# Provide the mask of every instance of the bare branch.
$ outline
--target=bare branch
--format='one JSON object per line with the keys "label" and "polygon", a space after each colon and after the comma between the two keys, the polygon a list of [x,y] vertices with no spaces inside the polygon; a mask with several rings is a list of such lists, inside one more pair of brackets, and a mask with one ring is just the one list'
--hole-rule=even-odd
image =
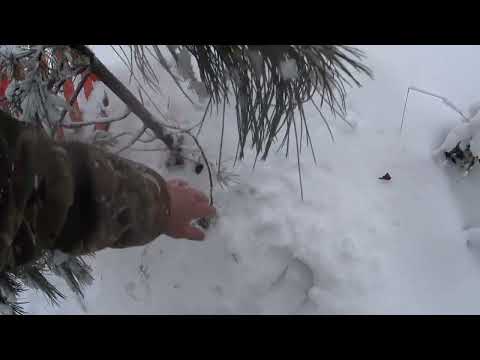
{"label": "bare branch", "polygon": [[117,117],[109,118],[103,118],[103,120],[94,121],[82,122],[70,122],[67,124],[62,124],[62,127],[67,128],[79,128],[92,125],[101,124],[109,124],[115,122],[120,121],[124,119],[131,114],[131,110],[127,108],[124,112],[124,113]]}
{"label": "bare branch", "polygon": [[405,100],[402,118],[401,124],[400,131],[402,131],[404,123],[404,119],[410,90],[425,94],[426,95],[440,99],[445,105],[449,107],[461,116],[464,122],[468,122],[471,120],[463,114],[461,110],[456,106],[447,98],[433,93],[428,91],[411,86],[409,88],[408,86],[407,94]]}
{"label": "bare branch", "polygon": [[129,143],[116,152],[116,154],[118,154],[122,152],[132,146],[144,133],[146,129],[146,126],[143,126],[137,133],[129,142]]}
{"label": "bare branch", "polygon": [[407,93],[405,99],[403,111],[402,118],[401,122],[400,131],[401,132],[403,128],[405,114],[406,112],[407,103],[411,88],[409,87],[407,91]]}
{"label": "bare branch", "polygon": [[207,158],[200,144],[195,136],[193,135],[188,131],[185,133],[187,134],[193,139],[200,151],[203,159],[207,168],[209,177],[210,189],[210,205],[213,205],[213,184],[212,175],[209,163]]}
{"label": "bare branch", "polygon": [[208,110],[211,105],[212,101],[212,97],[210,97],[209,102],[208,102],[204,113],[202,119],[199,124],[199,128],[196,135],[198,137],[201,131],[207,114]]}
{"label": "bare branch", "polygon": [[173,137],[167,132],[165,128],[141,103],[119,79],[109,71],[107,67],[103,64],[87,46],[83,45],[71,45],[71,47],[90,58],[90,65],[91,71],[97,75],[103,83],[123,101],[132,111],[136,115],[141,119],[145,126],[153,130],[155,134],[170,150],[174,150],[174,144]]}
{"label": "bare branch", "polygon": [[301,192],[301,197],[302,201],[304,200],[303,191],[303,186],[302,177],[300,160],[300,156],[298,138],[295,120],[293,123],[294,128],[295,140],[296,142],[297,158],[298,172],[299,176],[299,180]]}

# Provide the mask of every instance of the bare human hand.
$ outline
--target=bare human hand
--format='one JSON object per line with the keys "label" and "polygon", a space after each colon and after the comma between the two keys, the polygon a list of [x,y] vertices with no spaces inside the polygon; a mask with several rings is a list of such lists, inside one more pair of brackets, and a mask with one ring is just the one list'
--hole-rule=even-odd
{"label": "bare human hand", "polygon": [[170,215],[167,227],[166,235],[175,238],[185,238],[191,240],[195,240],[199,241],[204,240],[205,236],[203,231],[191,225],[191,221],[200,218],[214,216],[216,213],[216,209],[209,205],[209,201],[207,196],[201,192],[192,188],[185,182],[181,180],[169,180],[167,186],[170,197]]}

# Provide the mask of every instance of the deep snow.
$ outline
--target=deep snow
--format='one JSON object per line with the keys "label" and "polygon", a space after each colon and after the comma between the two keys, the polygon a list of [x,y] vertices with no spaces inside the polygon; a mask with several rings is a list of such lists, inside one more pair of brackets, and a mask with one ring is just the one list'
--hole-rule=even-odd
{"label": "deep snow", "polygon": [[[252,172],[253,154],[248,153],[245,160],[234,168],[238,183],[224,190],[218,187],[214,195],[220,216],[204,243],[175,240],[162,236],[144,248],[101,251],[93,262],[96,280],[86,293],[85,308],[62,286],[70,298],[58,308],[53,308],[39,295],[29,292],[26,310],[33,313],[158,314],[356,313],[480,313],[480,251],[466,247],[466,240],[478,238],[476,230],[467,230],[480,225],[479,200],[480,169],[474,169],[468,178],[453,168],[443,167],[432,159],[432,150],[441,144],[448,130],[460,122],[457,114],[437,100],[420,94],[410,95],[404,130],[399,132],[404,100],[408,85],[413,85],[447,97],[464,110],[480,98],[480,74],[477,65],[480,54],[480,46],[363,46],[375,75],[375,81],[365,80],[363,88],[352,90],[349,100],[349,120],[356,125],[353,130],[340,120],[330,119],[336,141],[332,143],[327,130],[315,110],[308,106],[307,115],[318,161],[314,165],[308,149],[303,148],[301,161],[305,201],[301,202],[295,152],[286,160],[282,154],[273,153],[267,162],[258,162]],[[131,152],[124,155],[146,163],[168,178],[181,176],[203,190],[209,189],[206,171],[197,176],[189,163],[187,170],[167,172],[162,155],[156,152]],[[193,124],[201,118],[202,112],[191,108],[173,88],[170,94],[171,114],[178,121]],[[215,162],[219,143],[221,117],[213,115],[200,138],[210,158]],[[224,159],[234,156],[235,137],[227,128],[234,126],[234,112],[228,109]],[[100,56],[114,66],[109,49],[97,47]],[[133,121],[113,127],[114,132],[120,127],[134,129],[138,122]],[[378,180],[387,172],[393,177],[391,181]],[[119,67],[115,73],[127,77]]]}

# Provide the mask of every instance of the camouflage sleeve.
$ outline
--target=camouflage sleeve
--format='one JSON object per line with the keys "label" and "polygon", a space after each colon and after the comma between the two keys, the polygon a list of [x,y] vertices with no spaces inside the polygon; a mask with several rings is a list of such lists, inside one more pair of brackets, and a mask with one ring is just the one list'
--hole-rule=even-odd
{"label": "camouflage sleeve", "polygon": [[78,255],[94,252],[106,248],[120,248],[144,245],[165,232],[168,220],[170,207],[170,200],[166,184],[162,177],[153,170],[135,162],[127,160],[104,151],[96,147],[78,143],[69,143],[64,146],[72,164],[75,190],[73,204],[70,209],[66,222],[56,244],[56,248],[68,253]]}
{"label": "camouflage sleeve", "polygon": [[3,201],[0,201],[0,268],[11,267],[33,260],[45,249],[57,249],[73,255],[89,254],[105,248],[120,248],[144,245],[165,232],[170,214],[170,200],[167,186],[163,178],[155,171],[135,162],[124,159],[93,146],[75,142],[67,143],[57,143],[35,131],[28,130],[21,135],[16,145],[13,180],[10,184],[8,177],[0,177],[0,189],[5,192]]}
{"label": "camouflage sleeve", "polygon": [[9,176],[4,188],[5,196],[0,217],[2,236],[7,244],[1,252],[2,262],[2,267],[14,268],[18,264],[34,260],[36,254],[40,253],[42,249],[54,248],[57,237],[64,225],[68,212],[73,200],[73,181],[69,161],[64,150],[36,129],[31,128],[23,130],[14,143],[7,149],[0,151],[1,157],[9,156],[8,166]]}
{"label": "camouflage sleeve", "polygon": [[3,137],[0,137],[0,271],[11,262],[12,257],[12,253],[11,249],[15,232],[14,223],[15,225],[15,204],[13,200],[13,193],[11,181],[11,163],[9,159],[9,151],[8,144]]}

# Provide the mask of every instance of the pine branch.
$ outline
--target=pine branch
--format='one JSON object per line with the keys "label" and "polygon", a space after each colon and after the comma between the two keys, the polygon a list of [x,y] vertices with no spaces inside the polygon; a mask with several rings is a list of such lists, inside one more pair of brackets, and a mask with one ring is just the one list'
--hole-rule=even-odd
{"label": "pine branch", "polygon": [[56,256],[54,252],[49,252],[46,263],[51,272],[64,279],[71,290],[81,298],[85,297],[83,291],[86,286],[91,284],[95,278],[91,275],[92,269],[80,256],[73,256],[66,254],[62,254],[63,258],[59,263],[55,258]]}
{"label": "pine branch", "polygon": [[60,299],[64,301],[65,297],[53,284],[51,284],[39,269],[34,266],[29,266],[25,271],[22,277],[26,285],[32,288],[39,290],[48,298],[52,305],[58,306]]}
{"label": "pine branch", "polygon": [[[356,86],[361,85],[353,75],[352,69],[360,73],[371,75],[370,70],[360,62],[363,55],[360,51],[346,46],[306,45],[244,46],[246,45],[227,46],[185,45],[196,60],[199,67],[201,79],[217,105],[232,88],[237,105],[237,119],[239,126],[240,158],[243,158],[243,150],[249,133],[258,154],[262,152],[262,160],[266,158],[277,133],[285,126],[290,130],[290,121],[295,121],[288,115],[297,110],[299,105],[310,101],[317,92],[330,103],[330,110],[339,113],[344,112],[346,91],[344,83],[348,84],[351,79]],[[294,59],[297,70],[296,77],[286,78],[281,68],[286,59]],[[252,61],[252,53],[256,54],[258,61]]]}
{"label": "pine branch", "polygon": [[2,314],[3,313],[1,308],[1,304],[2,305],[8,309],[9,309],[10,314],[15,315],[25,315],[26,312],[24,310],[22,305],[26,304],[24,303],[26,302],[13,302],[0,295],[0,314]]}
{"label": "pine branch", "polygon": [[25,290],[22,285],[20,281],[16,278],[14,274],[5,271],[1,271],[3,272],[0,272],[0,288],[4,290],[5,294],[12,293],[16,295],[17,295]]}
{"label": "pine branch", "polygon": [[[187,78],[193,82],[191,68],[186,68],[178,55],[187,51],[193,56],[198,66],[200,77],[206,91],[217,108],[224,98],[228,100],[232,93],[236,103],[238,136],[239,140],[238,153],[239,158],[243,158],[244,150],[248,138],[251,137],[252,145],[256,150],[258,157],[261,153],[263,161],[267,158],[269,150],[277,135],[283,129],[291,130],[290,121],[295,121],[295,117],[289,116],[297,111],[301,113],[301,105],[310,101],[316,93],[321,97],[320,106],[315,106],[321,111],[321,120],[325,121],[323,103],[327,104],[329,109],[335,116],[339,114],[344,122],[346,86],[361,86],[355,75],[364,74],[371,77],[371,72],[362,62],[363,54],[360,50],[347,46],[315,45],[180,45],[168,49],[176,62],[179,73],[188,73]],[[158,45],[130,45],[131,58],[129,66],[132,72],[134,64],[147,82],[152,84],[157,79],[150,74],[153,68],[151,62],[155,61],[167,70],[177,85],[183,90],[162,54]],[[300,150],[303,139],[303,126],[308,135],[308,125],[301,114]],[[288,74],[285,69],[287,63],[294,67],[294,73]],[[158,56],[147,56],[150,53]],[[311,140],[307,134],[307,142]],[[327,128],[331,131],[327,122]]]}
{"label": "pine branch", "polygon": [[18,302],[10,299],[16,299],[19,294],[25,290],[19,280],[15,276],[14,274],[4,271],[0,272],[0,313],[5,311],[5,307],[12,314],[21,315],[25,313],[22,306],[25,303]]}

